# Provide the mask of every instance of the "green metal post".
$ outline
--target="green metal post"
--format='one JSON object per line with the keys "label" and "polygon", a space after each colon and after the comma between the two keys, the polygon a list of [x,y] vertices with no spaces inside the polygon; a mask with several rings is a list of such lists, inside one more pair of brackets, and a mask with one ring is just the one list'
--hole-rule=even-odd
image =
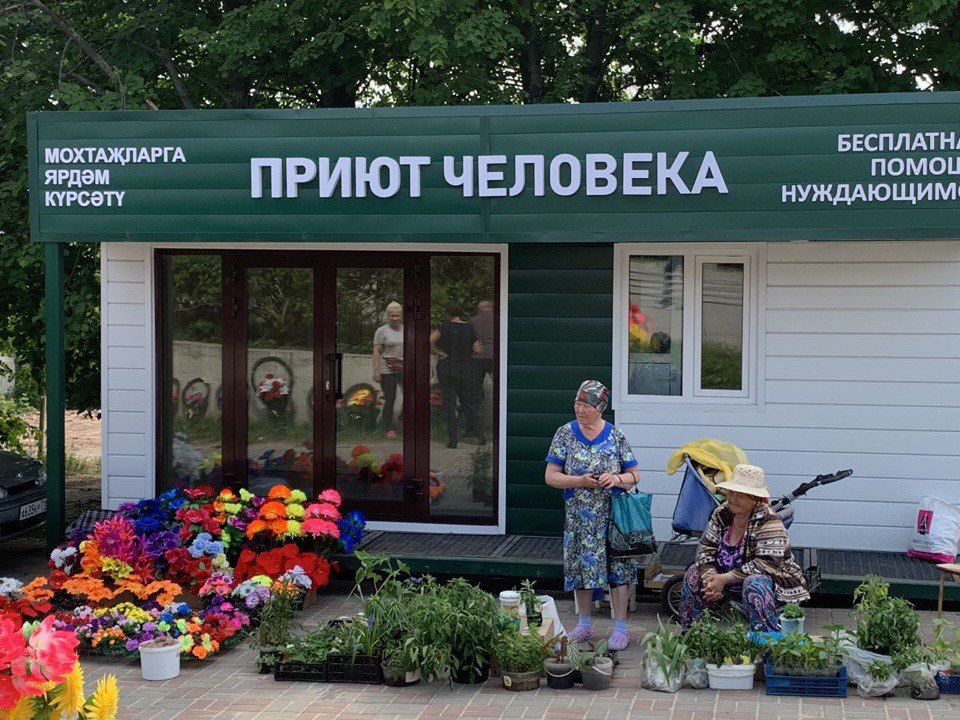
{"label": "green metal post", "polygon": [[46,414],[47,420],[46,443],[47,503],[46,536],[48,547],[52,549],[63,540],[65,532],[65,389],[64,298],[64,260],[63,245],[59,243],[48,243],[45,247],[45,260],[46,396]]}

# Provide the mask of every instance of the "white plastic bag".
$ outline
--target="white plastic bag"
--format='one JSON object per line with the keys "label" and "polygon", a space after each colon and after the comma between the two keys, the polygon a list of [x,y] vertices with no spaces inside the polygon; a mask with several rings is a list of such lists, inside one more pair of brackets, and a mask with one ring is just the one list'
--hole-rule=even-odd
{"label": "white plastic bag", "polygon": [[882,681],[865,674],[861,676],[857,684],[857,693],[860,697],[867,698],[877,698],[882,697],[890,693],[896,688],[899,681],[899,675],[895,673],[889,678]]}
{"label": "white plastic bag", "polygon": [[683,678],[684,674],[682,670],[672,677],[668,677],[658,661],[655,659],[646,655],[643,660],[641,681],[642,687],[653,691],[674,693],[678,692],[683,683]]}
{"label": "white plastic bag", "polygon": [[956,505],[925,495],[919,502],[916,525],[909,544],[908,555],[921,559],[941,563],[952,563],[956,559],[958,543],[960,543],[960,508]]}
{"label": "white plastic bag", "polygon": [[704,689],[708,687],[709,683],[706,660],[702,658],[697,658],[690,661],[684,679],[686,685],[694,689]]}
{"label": "white plastic bag", "polygon": [[[867,672],[867,667],[874,662],[883,662],[892,666],[892,657],[864,650],[856,646],[855,638],[848,633],[841,633],[840,640],[841,651],[843,655],[848,675],[848,684],[857,686],[862,677],[872,681],[871,677]],[[894,678],[895,685],[898,678]]]}

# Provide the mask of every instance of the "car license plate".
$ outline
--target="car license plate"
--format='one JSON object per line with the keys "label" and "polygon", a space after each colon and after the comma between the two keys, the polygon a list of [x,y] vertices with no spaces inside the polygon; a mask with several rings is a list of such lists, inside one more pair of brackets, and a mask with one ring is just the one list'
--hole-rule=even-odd
{"label": "car license plate", "polygon": [[46,511],[47,503],[47,499],[44,499],[21,506],[20,508],[19,519],[22,521],[43,513]]}

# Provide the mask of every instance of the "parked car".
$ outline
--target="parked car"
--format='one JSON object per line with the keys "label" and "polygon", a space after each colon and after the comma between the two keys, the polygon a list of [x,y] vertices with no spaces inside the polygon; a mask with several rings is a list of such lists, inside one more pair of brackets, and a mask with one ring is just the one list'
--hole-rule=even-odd
{"label": "parked car", "polygon": [[43,464],[31,458],[11,452],[0,451],[0,540],[5,540],[25,533],[44,524],[46,519],[47,502],[46,495],[46,474]]}

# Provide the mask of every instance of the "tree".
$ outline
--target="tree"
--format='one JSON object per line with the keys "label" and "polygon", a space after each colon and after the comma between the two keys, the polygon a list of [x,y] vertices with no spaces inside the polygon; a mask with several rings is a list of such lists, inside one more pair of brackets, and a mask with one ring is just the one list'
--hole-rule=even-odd
{"label": "tree", "polygon": [[[0,335],[39,381],[43,363],[42,250],[28,240],[24,117],[29,110],[103,110],[133,108],[233,108],[623,101],[676,98],[866,92],[916,89],[917,76],[937,90],[960,86],[960,2],[952,1],[860,0],[747,0],[735,3],[712,0],[577,0],[274,0],[9,0],[0,12],[0,243]],[[98,407],[98,249],[88,246],[67,247],[67,394],[71,407]]]}

